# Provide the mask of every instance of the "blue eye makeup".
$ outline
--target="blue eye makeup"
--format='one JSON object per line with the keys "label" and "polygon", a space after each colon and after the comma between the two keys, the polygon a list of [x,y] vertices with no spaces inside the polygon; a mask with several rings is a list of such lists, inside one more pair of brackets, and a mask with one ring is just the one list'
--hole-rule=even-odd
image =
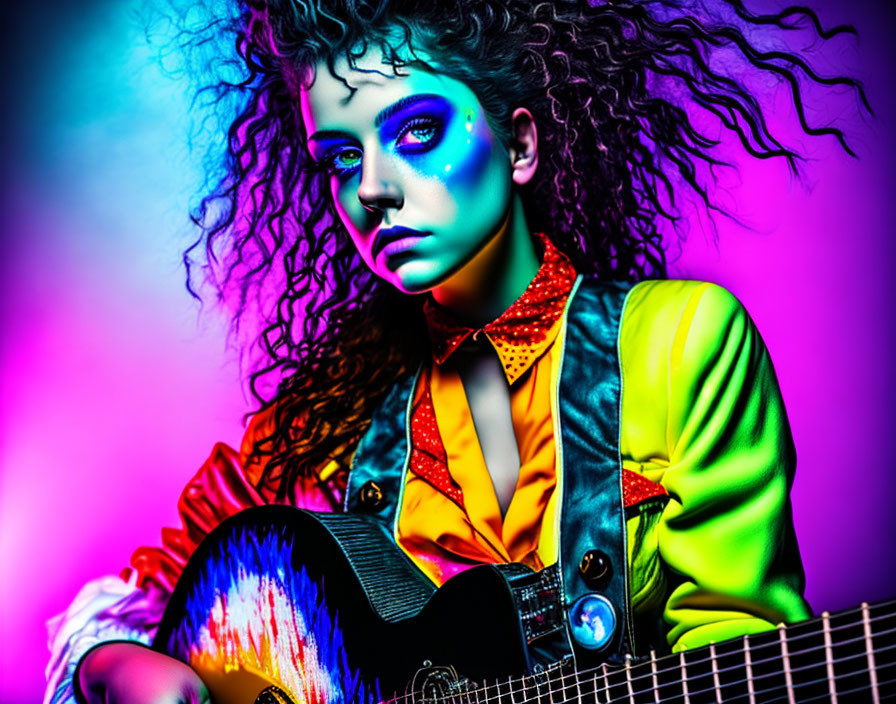
{"label": "blue eye makeup", "polygon": [[361,148],[354,146],[345,146],[326,151],[320,160],[321,167],[328,172],[339,175],[354,171],[361,166],[363,154]]}
{"label": "blue eye makeup", "polygon": [[395,140],[395,147],[401,154],[419,154],[435,148],[442,140],[445,130],[445,124],[441,119],[425,116],[411,119],[402,127]]}
{"label": "blue eye makeup", "polygon": [[[451,103],[442,96],[434,94],[417,94],[400,100],[386,108],[375,117],[374,125],[378,132],[381,144],[401,156],[421,155],[434,149],[442,142],[455,111]],[[318,170],[344,180],[357,173],[363,162],[363,151],[354,134],[340,130],[325,130],[314,133],[309,139],[309,147]]]}
{"label": "blue eye makeup", "polygon": [[450,102],[441,96],[433,94],[419,94],[398,102],[386,110],[377,117],[376,123],[380,133],[380,138],[383,144],[394,144],[394,148],[401,154],[410,155],[423,153],[435,148],[441,142],[450,121],[455,111]]}

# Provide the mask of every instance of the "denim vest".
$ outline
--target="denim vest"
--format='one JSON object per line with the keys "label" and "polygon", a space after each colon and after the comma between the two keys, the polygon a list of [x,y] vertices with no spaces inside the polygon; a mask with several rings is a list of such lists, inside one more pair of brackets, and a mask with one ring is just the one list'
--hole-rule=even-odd
{"label": "denim vest", "polygon": [[[604,596],[614,606],[618,624],[610,643],[601,649],[601,659],[615,659],[625,652],[634,652],[627,554],[626,521],[622,493],[622,470],[619,446],[621,395],[621,375],[618,347],[620,323],[631,284],[600,281],[580,276],[566,304],[565,325],[554,344],[562,345],[559,382],[554,390],[555,443],[560,471],[557,487],[559,558],[563,607],[569,609],[583,596],[594,593]],[[395,537],[410,452],[410,412],[417,375],[398,382],[372,417],[371,426],[359,444],[353,460],[346,495],[346,511],[373,514]],[[598,552],[607,569],[598,581],[586,579],[583,559]],[[382,499],[373,511],[361,501],[362,487],[373,480],[381,491]],[[593,656],[575,643],[570,626],[568,638],[578,659],[586,662]]]}

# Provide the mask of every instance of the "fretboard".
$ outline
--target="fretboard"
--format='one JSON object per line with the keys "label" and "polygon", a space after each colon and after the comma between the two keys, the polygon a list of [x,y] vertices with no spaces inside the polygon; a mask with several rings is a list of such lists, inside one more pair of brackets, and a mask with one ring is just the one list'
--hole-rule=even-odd
{"label": "fretboard", "polygon": [[602,667],[577,671],[561,664],[536,674],[469,685],[447,697],[423,698],[409,693],[388,701],[403,704],[415,702],[462,704],[574,703],[579,704],[674,704],[733,703],[756,704],[826,702],[835,704],[896,702],[896,601],[863,606],[763,633],[671,655],[630,660],[621,668]]}

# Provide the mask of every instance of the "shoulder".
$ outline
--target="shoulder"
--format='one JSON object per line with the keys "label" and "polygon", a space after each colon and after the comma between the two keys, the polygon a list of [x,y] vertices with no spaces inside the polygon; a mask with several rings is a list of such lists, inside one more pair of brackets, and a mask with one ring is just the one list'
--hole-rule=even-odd
{"label": "shoulder", "polygon": [[752,330],[752,324],[744,307],[732,293],[719,285],[707,282],[687,280],[652,280],[638,283],[629,291],[622,314],[620,344],[648,344],[661,347],[670,346],[670,353],[683,352],[686,346],[690,351],[716,347],[731,335],[740,336]]}
{"label": "shoulder", "polygon": [[638,283],[629,290],[622,313],[618,341],[620,365],[628,383],[647,384],[652,390],[678,388],[695,391],[709,381],[713,368],[720,377],[736,371],[738,375],[748,374],[765,356],[765,346],[744,307],[731,292],[713,283],[685,280],[654,280]]}
{"label": "shoulder", "polygon": [[664,317],[676,319],[676,323],[689,315],[699,314],[706,317],[726,319],[744,312],[742,304],[730,291],[714,283],[690,280],[647,280],[639,283],[632,287],[627,297],[625,314],[633,321],[652,321]]}

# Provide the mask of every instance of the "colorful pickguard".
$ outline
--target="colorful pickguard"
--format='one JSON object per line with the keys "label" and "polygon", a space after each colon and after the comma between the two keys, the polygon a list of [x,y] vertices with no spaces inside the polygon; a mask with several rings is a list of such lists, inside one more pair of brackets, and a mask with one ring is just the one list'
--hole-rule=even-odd
{"label": "colorful pickguard", "polygon": [[304,569],[294,570],[291,564],[292,547],[289,539],[274,529],[257,535],[236,526],[231,534],[223,539],[205,562],[187,593],[183,619],[168,640],[167,651],[192,665],[208,684],[217,704],[251,704],[262,690],[271,685],[279,687],[297,704],[367,703],[380,700],[376,692],[370,690],[346,662],[342,631],[336,614],[328,608],[318,584],[309,577]]}

